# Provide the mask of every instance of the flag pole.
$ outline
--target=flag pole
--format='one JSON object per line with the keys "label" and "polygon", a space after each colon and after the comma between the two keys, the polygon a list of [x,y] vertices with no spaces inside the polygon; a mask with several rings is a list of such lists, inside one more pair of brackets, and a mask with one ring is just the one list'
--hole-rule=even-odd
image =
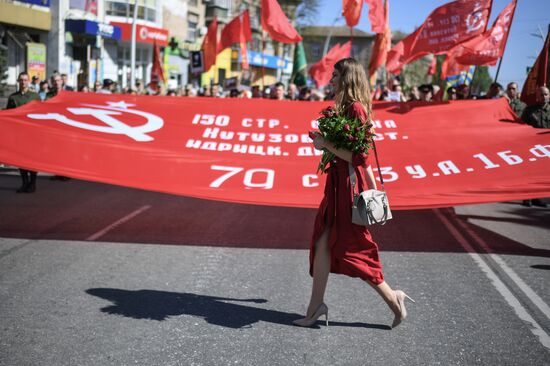
{"label": "flag pole", "polygon": [[503,57],[504,56],[507,44],[507,40],[512,27],[514,17],[517,6],[517,0],[516,1],[516,5],[514,8],[514,10],[511,17],[510,22],[509,28],[506,35],[506,40],[505,40],[503,52],[501,57],[500,58],[496,73],[494,82],[496,83],[497,82],[500,69]]}
{"label": "flag pole", "polygon": [[353,27],[350,27],[350,37],[351,49],[350,53],[351,57],[354,57],[353,50]]}

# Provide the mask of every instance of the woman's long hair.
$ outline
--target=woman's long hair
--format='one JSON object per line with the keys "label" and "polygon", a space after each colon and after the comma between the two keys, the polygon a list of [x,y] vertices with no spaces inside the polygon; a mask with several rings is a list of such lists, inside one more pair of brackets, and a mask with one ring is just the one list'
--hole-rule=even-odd
{"label": "woman's long hair", "polygon": [[358,102],[362,104],[366,112],[368,120],[372,120],[372,105],[369,84],[364,69],[360,63],[353,58],[346,58],[338,61],[334,67],[340,74],[338,89],[338,92],[335,96],[335,106],[338,112],[343,112],[354,102]]}

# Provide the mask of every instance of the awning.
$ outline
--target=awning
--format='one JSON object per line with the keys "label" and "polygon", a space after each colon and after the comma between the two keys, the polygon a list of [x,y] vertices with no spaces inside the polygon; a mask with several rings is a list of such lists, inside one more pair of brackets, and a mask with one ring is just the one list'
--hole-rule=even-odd
{"label": "awning", "polygon": [[66,31],[74,33],[83,34],[93,36],[99,36],[116,40],[120,40],[121,36],[121,31],[120,27],[113,25],[105,23],[96,22],[88,20],[80,19],[67,19],[65,22],[65,27]]}

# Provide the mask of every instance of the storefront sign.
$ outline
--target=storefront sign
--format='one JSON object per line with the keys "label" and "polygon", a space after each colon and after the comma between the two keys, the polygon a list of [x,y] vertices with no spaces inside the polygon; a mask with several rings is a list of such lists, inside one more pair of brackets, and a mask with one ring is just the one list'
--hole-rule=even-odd
{"label": "storefront sign", "polygon": [[50,0],[17,0],[20,2],[29,4],[42,6],[46,7],[50,7]]}
{"label": "storefront sign", "polygon": [[[255,66],[263,66],[267,68],[278,69],[285,69],[289,61],[284,60],[279,57],[271,55],[263,54],[249,50],[247,53],[248,55],[249,64]],[[239,55],[239,62],[241,62],[241,58]]]}
{"label": "storefront sign", "polygon": [[[166,29],[153,27],[137,24],[136,27],[136,41],[142,43],[156,44],[160,46],[167,46],[169,39],[169,31]],[[112,24],[117,26],[121,28],[121,40],[126,41],[131,41],[132,28],[132,24],[128,23],[113,22]]]}
{"label": "storefront sign", "polygon": [[93,21],[85,20],[67,19],[65,25],[66,31],[70,32],[94,36],[103,36],[101,37],[117,40],[121,39],[121,31],[120,27],[111,24],[95,22]]}
{"label": "storefront sign", "polygon": [[40,80],[46,80],[46,45],[39,43],[26,43],[27,51],[27,70],[31,78],[34,76],[38,76]]}

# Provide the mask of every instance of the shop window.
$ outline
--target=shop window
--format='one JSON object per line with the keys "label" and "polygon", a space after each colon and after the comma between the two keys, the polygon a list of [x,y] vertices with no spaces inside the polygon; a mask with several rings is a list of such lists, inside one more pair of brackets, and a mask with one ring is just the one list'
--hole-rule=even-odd
{"label": "shop window", "polygon": [[118,16],[122,16],[126,17],[129,16],[129,12],[128,5],[127,3],[119,2],[106,2],[106,13],[107,15]]}
{"label": "shop window", "polygon": [[311,53],[314,59],[315,58],[320,58],[321,56],[321,47],[319,44],[315,43],[311,44]]}
{"label": "shop window", "polygon": [[188,21],[187,40],[191,42],[197,41],[196,40],[197,29],[198,23],[196,22]]}
{"label": "shop window", "polygon": [[[133,15],[135,0],[131,1],[121,0],[107,0],[105,3],[106,10],[106,14],[111,16],[132,17]],[[152,22],[156,22],[156,0],[146,0],[144,1],[138,1],[137,19],[144,20]]]}

